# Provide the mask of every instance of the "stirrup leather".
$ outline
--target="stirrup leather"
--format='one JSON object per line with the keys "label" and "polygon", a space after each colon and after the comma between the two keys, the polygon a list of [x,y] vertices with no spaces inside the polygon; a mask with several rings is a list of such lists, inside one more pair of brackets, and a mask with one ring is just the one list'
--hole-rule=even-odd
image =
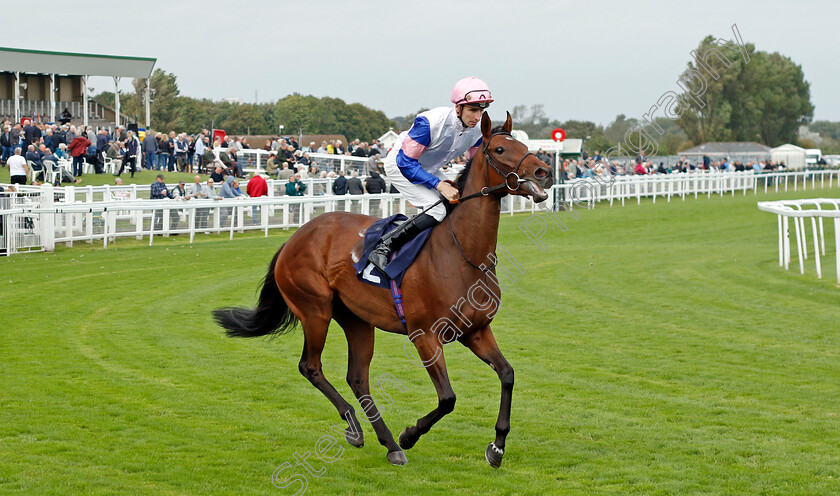
{"label": "stirrup leather", "polygon": [[391,254],[416,236],[426,228],[437,223],[434,218],[426,214],[421,214],[408,220],[401,224],[382,238],[377,246],[369,255],[368,261],[384,273],[387,266],[390,262],[390,258]]}

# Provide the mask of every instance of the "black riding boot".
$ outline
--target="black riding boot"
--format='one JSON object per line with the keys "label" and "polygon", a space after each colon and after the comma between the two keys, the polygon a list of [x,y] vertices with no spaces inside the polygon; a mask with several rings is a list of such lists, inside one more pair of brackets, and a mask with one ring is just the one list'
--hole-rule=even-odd
{"label": "black riding boot", "polygon": [[390,262],[390,255],[410,240],[426,229],[439,223],[435,218],[428,214],[422,213],[408,220],[389,233],[381,239],[379,244],[369,255],[368,261],[383,272]]}

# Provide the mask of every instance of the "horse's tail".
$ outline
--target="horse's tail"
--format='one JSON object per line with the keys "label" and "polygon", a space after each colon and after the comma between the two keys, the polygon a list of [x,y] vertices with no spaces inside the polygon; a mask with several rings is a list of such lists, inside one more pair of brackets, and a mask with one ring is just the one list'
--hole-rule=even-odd
{"label": "horse's tail", "polygon": [[279,335],[291,330],[298,323],[298,319],[291,311],[285,301],[274,279],[274,268],[283,246],[281,246],[269,265],[268,271],[263,282],[257,306],[253,309],[229,307],[217,309],[212,312],[215,320],[221,327],[225,328],[227,337],[256,337],[270,334]]}

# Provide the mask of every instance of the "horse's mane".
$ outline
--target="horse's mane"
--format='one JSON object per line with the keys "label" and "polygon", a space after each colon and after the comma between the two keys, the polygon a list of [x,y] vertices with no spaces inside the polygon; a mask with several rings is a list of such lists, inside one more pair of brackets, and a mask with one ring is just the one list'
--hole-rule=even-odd
{"label": "horse's mane", "polygon": [[473,158],[470,158],[467,163],[465,167],[461,171],[456,178],[455,183],[459,193],[463,193],[463,190],[466,184],[466,181],[470,171],[473,160]]}

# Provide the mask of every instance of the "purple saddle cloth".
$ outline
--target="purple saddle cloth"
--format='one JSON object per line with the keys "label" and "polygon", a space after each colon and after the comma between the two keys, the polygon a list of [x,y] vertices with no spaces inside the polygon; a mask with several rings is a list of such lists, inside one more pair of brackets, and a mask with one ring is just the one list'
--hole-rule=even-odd
{"label": "purple saddle cloth", "polygon": [[405,272],[415,259],[431,233],[432,227],[423,231],[392,254],[391,260],[384,273],[368,262],[369,255],[375,248],[382,237],[390,232],[408,219],[404,214],[398,214],[376,221],[366,232],[364,238],[364,249],[359,261],[353,265],[359,280],[378,287],[389,288],[391,279],[395,281],[397,286],[401,285]]}

